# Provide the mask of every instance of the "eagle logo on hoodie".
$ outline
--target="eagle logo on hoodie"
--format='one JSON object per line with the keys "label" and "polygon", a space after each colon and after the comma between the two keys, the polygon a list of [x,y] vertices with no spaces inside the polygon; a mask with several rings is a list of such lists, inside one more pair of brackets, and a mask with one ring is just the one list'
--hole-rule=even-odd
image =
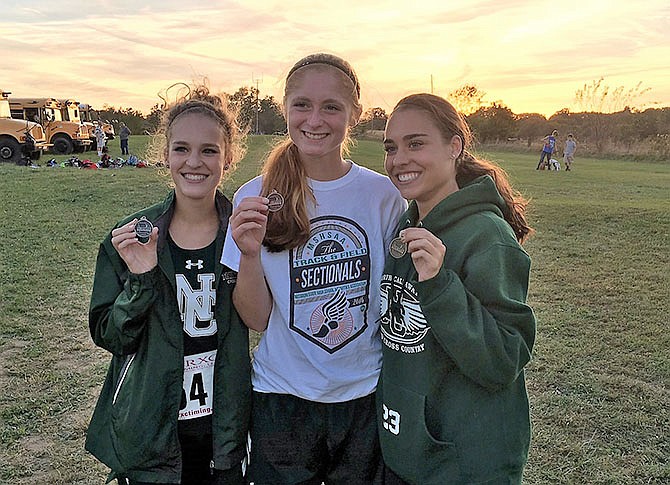
{"label": "eagle logo on hoodie", "polygon": [[387,274],[382,278],[381,289],[381,317],[380,324],[382,335],[387,339],[398,344],[407,345],[416,344],[422,340],[430,328],[422,311],[416,291],[408,281],[397,282],[398,278]]}

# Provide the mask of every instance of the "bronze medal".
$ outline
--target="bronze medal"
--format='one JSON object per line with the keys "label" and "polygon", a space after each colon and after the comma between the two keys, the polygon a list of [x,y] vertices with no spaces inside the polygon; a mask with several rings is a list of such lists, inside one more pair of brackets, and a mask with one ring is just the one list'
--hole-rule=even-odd
{"label": "bronze medal", "polygon": [[284,205],[284,197],[274,189],[267,197],[269,201],[268,206],[268,210],[271,212],[276,212],[282,209]]}
{"label": "bronze medal", "polygon": [[148,243],[154,226],[146,217],[142,216],[135,225],[134,229],[137,239],[140,244],[146,244]]}
{"label": "bronze medal", "polygon": [[406,243],[402,241],[401,237],[395,237],[391,242],[389,248],[389,252],[392,257],[398,259],[404,256],[407,252],[408,248]]}

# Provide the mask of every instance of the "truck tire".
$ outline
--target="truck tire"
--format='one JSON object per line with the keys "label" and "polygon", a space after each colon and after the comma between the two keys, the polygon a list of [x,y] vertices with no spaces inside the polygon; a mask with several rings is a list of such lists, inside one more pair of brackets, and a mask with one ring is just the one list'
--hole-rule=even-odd
{"label": "truck tire", "polygon": [[56,154],[70,154],[73,152],[74,148],[72,141],[67,137],[63,135],[58,135],[51,139],[52,144],[51,151]]}
{"label": "truck tire", "polygon": [[0,139],[0,162],[9,162],[17,164],[21,161],[21,150],[20,144],[15,140],[11,138],[4,137]]}

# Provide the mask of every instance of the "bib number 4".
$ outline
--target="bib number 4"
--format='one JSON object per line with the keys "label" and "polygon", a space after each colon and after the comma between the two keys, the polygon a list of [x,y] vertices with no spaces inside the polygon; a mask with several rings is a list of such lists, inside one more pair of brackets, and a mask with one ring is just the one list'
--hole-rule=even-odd
{"label": "bib number 4", "polygon": [[194,355],[186,356],[184,360],[184,373],[181,404],[179,412],[179,420],[185,420],[206,416],[212,414],[213,380],[214,363],[216,358],[216,350]]}

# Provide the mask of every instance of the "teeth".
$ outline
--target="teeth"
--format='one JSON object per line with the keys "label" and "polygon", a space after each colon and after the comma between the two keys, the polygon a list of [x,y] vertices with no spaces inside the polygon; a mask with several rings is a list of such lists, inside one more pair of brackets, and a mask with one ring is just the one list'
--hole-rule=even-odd
{"label": "teeth", "polygon": [[317,140],[319,140],[324,138],[328,135],[326,134],[319,134],[307,132],[303,132],[306,137],[310,139]]}
{"label": "teeth", "polygon": [[206,177],[206,175],[198,174],[193,174],[187,173],[189,174],[183,174],[183,177],[187,179],[188,180],[197,181],[201,181],[205,179]]}
{"label": "teeth", "polygon": [[411,181],[417,178],[418,174],[414,172],[412,173],[407,173],[399,174],[397,178],[401,182],[406,182]]}

